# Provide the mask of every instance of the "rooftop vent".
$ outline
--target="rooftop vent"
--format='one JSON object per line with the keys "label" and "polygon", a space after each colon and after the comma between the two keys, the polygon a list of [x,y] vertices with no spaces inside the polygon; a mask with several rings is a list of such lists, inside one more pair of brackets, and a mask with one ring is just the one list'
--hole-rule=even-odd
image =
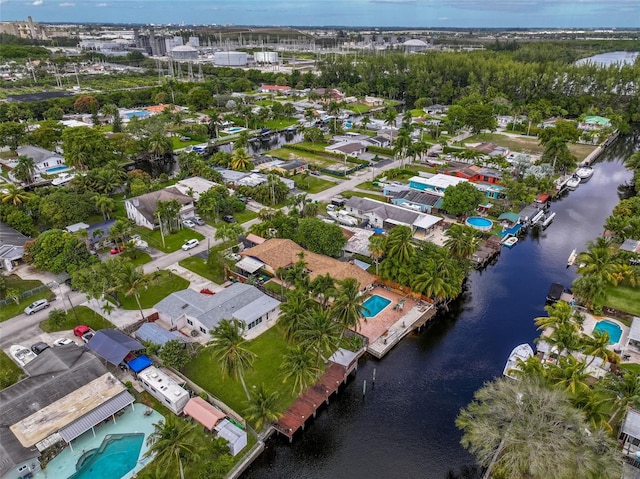
{"label": "rooftop vent", "polygon": [[181,308],[182,309],[184,309],[188,307],[188,303],[186,303],[182,305]]}

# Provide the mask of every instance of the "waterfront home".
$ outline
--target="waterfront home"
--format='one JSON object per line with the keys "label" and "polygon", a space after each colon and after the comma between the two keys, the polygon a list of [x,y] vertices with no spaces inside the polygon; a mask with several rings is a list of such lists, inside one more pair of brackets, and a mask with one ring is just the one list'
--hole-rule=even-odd
{"label": "waterfront home", "polygon": [[[266,183],[270,180],[267,175],[261,173],[251,172],[243,172],[222,168],[215,168],[215,170],[221,173],[225,184],[232,186],[245,186],[254,187]],[[295,187],[295,182],[289,178],[279,177],[278,180],[282,182],[292,191]],[[276,164],[280,160],[275,160],[271,163]]]}
{"label": "waterfront home", "polygon": [[403,189],[391,195],[391,203],[395,205],[411,209],[430,214],[440,209],[443,201],[443,197],[438,195],[412,189]]}
{"label": "waterfront home", "polygon": [[64,158],[61,154],[35,146],[28,145],[18,147],[16,151],[18,156],[26,156],[33,159],[36,177],[42,174],[52,174],[67,169]]}
{"label": "waterfront home", "polygon": [[[376,277],[368,273],[357,266],[306,250],[291,240],[274,238],[268,240],[261,244],[245,250],[239,254],[245,258],[253,259],[263,265],[259,268],[271,276],[275,276],[280,268],[291,268],[300,258],[300,254],[304,253],[304,260],[311,280],[318,276],[329,274],[336,280],[342,280],[348,278],[355,278],[359,283],[362,290],[374,283]],[[243,266],[244,259],[235,266]]]}
{"label": "waterfront home", "polygon": [[20,233],[11,227],[4,223],[0,222],[0,269],[9,272],[21,264],[24,251],[24,245],[32,239]]}
{"label": "waterfront home", "polygon": [[40,451],[59,443],[71,444],[73,440],[134,402],[134,398],[120,382],[105,367],[97,357],[76,345],[71,344],[62,347],[48,348],[28,364],[29,377],[0,391],[0,420],[3,426],[0,430],[0,478],[5,479],[17,479],[21,477],[32,477],[40,471]]}
{"label": "waterfront home", "polygon": [[604,117],[598,116],[586,116],[583,121],[579,122],[577,128],[584,131],[597,131],[612,126],[610,119]]}
{"label": "waterfront home", "polygon": [[468,182],[468,180],[464,178],[459,178],[455,176],[440,173],[430,177],[420,176],[415,176],[409,179],[409,186],[414,189],[431,193],[440,196],[444,196],[445,190],[450,186],[454,186],[463,182]]}
{"label": "waterfront home", "polygon": [[632,321],[630,329],[627,338],[626,345],[626,349],[638,354],[640,354],[640,318],[634,317]]}
{"label": "waterfront home", "polygon": [[478,183],[499,184],[502,177],[501,172],[497,169],[488,167],[484,167],[476,165],[459,165],[448,170],[447,173],[457,177],[466,179],[471,182]]}
{"label": "waterfront home", "polygon": [[336,153],[341,153],[347,156],[355,157],[366,152],[367,146],[361,142],[355,141],[344,141],[325,147],[325,151]]}
{"label": "waterfront home", "polygon": [[185,383],[185,381],[178,382],[174,377],[164,370],[153,366],[149,366],[138,374],[138,379],[142,387],[176,415],[181,414],[189,399],[189,392],[182,387]]}
{"label": "waterfront home", "polygon": [[195,207],[193,198],[180,192],[178,188],[174,187],[169,187],[158,191],[152,192],[139,196],[125,200],[125,208],[127,216],[130,219],[137,225],[152,230],[155,228],[157,221],[156,212],[158,202],[176,200],[181,204],[179,216],[183,218],[189,218],[195,216]]}
{"label": "waterfront home", "polygon": [[[342,226],[343,232],[348,239],[347,242],[343,248],[343,256],[346,258],[351,258],[356,254],[367,257],[371,257],[371,253],[369,249],[369,239],[375,234],[374,230]],[[370,265],[366,264],[365,271]]]}
{"label": "waterfront home", "polygon": [[372,228],[382,228],[388,230],[398,226],[408,226],[412,230],[414,238],[420,240],[425,240],[432,232],[437,224],[441,222],[442,218],[422,213],[413,209],[409,209],[391,204],[372,199],[356,197],[354,196],[348,200],[345,206],[346,213],[357,218],[366,219]]}
{"label": "waterfront home", "polygon": [[191,178],[186,178],[177,182],[173,187],[183,194],[192,197],[196,203],[199,199],[201,194],[218,185],[218,184],[200,177],[189,177]]}
{"label": "waterfront home", "polygon": [[171,328],[186,329],[188,334],[203,335],[207,341],[211,339],[211,332],[224,319],[236,319],[244,323],[246,327],[245,338],[252,338],[256,337],[273,325],[279,314],[280,302],[268,296],[253,286],[241,283],[235,283],[214,295],[205,295],[191,289],[186,289],[172,293],[154,306],[158,313],[161,320],[169,324]]}
{"label": "waterfront home", "polygon": [[381,98],[370,96],[365,96],[363,102],[365,105],[375,107],[381,106],[384,104],[384,100]]}
{"label": "waterfront home", "polygon": [[286,176],[292,176],[296,174],[305,172],[308,168],[308,164],[296,159],[297,160],[285,161],[281,161],[271,167],[271,170]]}

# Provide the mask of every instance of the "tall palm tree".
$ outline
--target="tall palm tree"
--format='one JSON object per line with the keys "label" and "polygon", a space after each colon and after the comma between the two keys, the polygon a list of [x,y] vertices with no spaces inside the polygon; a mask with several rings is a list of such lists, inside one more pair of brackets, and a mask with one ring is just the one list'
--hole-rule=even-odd
{"label": "tall palm tree", "polygon": [[121,220],[116,220],[114,224],[110,227],[109,232],[109,236],[113,239],[117,246],[124,246],[125,242],[125,237],[129,236],[132,228],[131,223],[127,220],[123,220],[119,219]]}
{"label": "tall palm tree", "polygon": [[34,159],[25,155],[20,155],[17,160],[17,164],[12,171],[14,177],[19,180],[29,184],[33,183],[35,177],[36,169]]}
{"label": "tall palm tree", "polygon": [[341,328],[339,324],[333,320],[333,316],[331,311],[323,309],[316,309],[316,310],[304,316],[300,326],[295,334],[295,338],[299,341],[302,346],[315,351],[316,355],[316,366],[319,372],[323,363],[338,347]]}
{"label": "tall palm tree", "polygon": [[146,285],[146,279],[143,271],[141,267],[138,267],[131,263],[127,262],[123,263],[121,271],[119,272],[118,285],[119,289],[123,292],[124,296],[128,297],[133,296],[135,299],[143,320],[145,318],[140,301],[140,292],[142,287]]}
{"label": "tall palm tree", "polygon": [[588,368],[596,358],[601,358],[606,362],[608,359],[609,334],[605,331],[592,330],[592,336],[583,336],[583,340],[584,344],[583,349],[583,353],[592,357],[587,365]]}
{"label": "tall palm tree", "polygon": [[321,303],[323,307],[326,307],[330,297],[334,294],[335,290],[335,281],[330,275],[330,273],[326,273],[325,275],[318,275],[310,284],[310,288],[313,295],[318,298],[321,298]]}
{"label": "tall palm tree", "polygon": [[573,291],[575,296],[579,297],[582,303],[591,309],[600,308],[606,299],[606,294],[605,289],[606,283],[600,276],[590,275],[578,277],[572,284]]}
{"label": "tall palm tree", "polygon": [[245,149],[245,150],[249,148],[249,135],[247,131],[241,131],[238,135],[233,144],[233,149],[235,150],[242,149],[240,148]]}
{"label": "tall palm tree", "polygon": [[580,322],[573,322],[574,314],[574,310],[567,302],[560,301],[550,305],[545,306],[548,316],[535,318],[534,321],[539,330],[550,328],[556,329],[564,325],[569,325],[575,328],[576,333],[580,331]]}
{"label": "tall palm tree", "polygon": [[216,229],[215,235],[215,239],[229,240],[229,241],[233,240],[237,241],[239,236],[243,234],[244,230],[242,226],[236,223],[224,223],[219,225]]}
{"label": "tall palm tree", "polygon": [[369,243],[368,248],[375,263],[376,267],[376,275],[379,275],[379,267],[380,259],[384,256],[385,252],[386,244],[386,239],[384,236],[376,235],[372,235],[369,239]]}
{"label": "tall palm tree", "polygon": [[412,243],[412,233],[411,228],[404,226],[397,226],[390,232],[386,242],[387,251],[386,252],[386,256],[397,260],[401,263],[409,263],[415,253],[415,248]]}
{"label": "tall palm tree", "polygon": [[283,383],[291,379],[293,380],[293,392],[301,393],[315,382],[318,376],[318,370],[314,362],[314,358],[310,353],[309,349],[300,345],[289,347],[284,356],[280,368],[283,372]]}
{"label": "tall palm tree", "polygon": [[585,276],[594,276],[599,278],[606,282],[615,286],[618,284],[616,273],[619,263],[610,241],[600,238],[595,242],[588,242],[587,252],[581,252],[577,258],[577,262],[580,266],[576,269],[578,273]]}
{"label": "tall palm tree", "polygon": [[551,371],[550,378],[552,382],[566,391],[574,395],[588,392],[590,389],[589,384],[586,382],[589,375],[586,372],[586,364],[570,355],[568,356],[560,356],[558,360],[558,366]]}
{"label": "tall palm tree", "polygon": [[282,414],[278,412],[279,391],[268,392],[263,384],[260,384],[255,390],[247,408],[244,411],[245,417],[251,422],[257,430],[261,430],[265,424],[278,420]]}
{"label": "tall palm tree", "polygon": [[177,464],[180,474],[181,479],[184,479],[183,459],[191,461],[198,461],[202,452],[201,448],[193,440],[197,423],[181,423],[175,416],[168,416],[162,421],[154,423],[154,432],[149,435],[146,441],[149,448],[144,455],[145,458],[153,457],[153,464],[155,464],[157,477],[166,477],[173,469],[172,465]]}
{"label": "tall palm tree", "polygon": [[238,148],[233,151],[231,159],[231,169],[238,171],[247,171],[253,168],[253,164],[251,160],[251,155],[243,148]]}
{"label": "tall palm tree", "polygon": [[149,137],[145,142],[145,146],[147,150],[151,155],[154,160],[158,160],[173,152],[173,145],[171,139],[167,137],[164,133],[160,132],[156,132]]}
{"label": "tall palm tree", "polygon": [[361,320],[366,320],[363,313],[363,304],[369,295],[360,294],[360,286],[357,280],[353,278],[346,278],[337,282],[335,294],[335,299],[331,307],[331,311],[335,320],[339,323],[342,329],[340,336],[341,340],[347,329],[352,329],[356,331],[359,329]]}
{"label": "tall palm tree", "polygon": [[478,248],[480,241],[474,230],[467,226],[454,224],[444,233],[447,238],[444,245],[455,258],[468,260]]}
{"label": "tall palm tree", "polygon": [[257,355],[246,348],[247,342],[243,337],[246,327],[245,323],[236,319],[226,319],[221,321],[211,333],[212,339],[210,343],[214,354],[219,360],[221,369],[224,376],[232,376],[240,380],[248,401],[252,400],[244,379],[244,371],[250,368]]}
{"label": "tall palm tree", "polygon": [[116,208],[116,203],[114,199],[106,195],[97,195],[92,198],[97,209],[102,213],[105,220],[110,219],[110,214],[114,212]]}
{"label": "tall palm tree", "polygon": [[598,385],[613,400],[617,407],[611,415],[610,423],[617,417],[621,410],[634,406],[640,405],[640,376],[632,371],[625,371],[621,377],[611,374],[606,377],[604,381]]}
{"label": "tall palm tree", "polygon": [[280,313],[278,319],[278,324],[282,327],[286,337],[290,340],[293,338],[300,327],[305,315],[313,311],[317,306],[313,300],[308,296],[307,292],[301,289],[296,289],[287,292],[287,301],[282,303],[280,307]]}
{"label": "tall palm tree", "polygon": [[2,186],[1,201],[4,204],[11,204],[15,206],[18,206],[23,204],[31,198],[32,194],[25,191],[19,188],[15,185],[11,183],[7,183]]}

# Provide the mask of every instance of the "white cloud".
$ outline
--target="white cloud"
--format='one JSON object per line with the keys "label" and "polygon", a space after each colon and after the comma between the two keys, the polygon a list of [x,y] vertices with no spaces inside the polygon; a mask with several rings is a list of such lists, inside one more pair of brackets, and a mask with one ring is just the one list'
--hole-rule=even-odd
{"label": "white cloud", "polygon": [[59,7],[74,7],[75,5],[75,3],[65,2],[61,3],[59,3]]}
{"label": "white cloud", "polygon": [[44,4],[43,0],[36,0],[31,3],[32,6],[40,6]]}
{"label": "white cloud", "polygon": [[95,6],[99,7],[106,7],[109,5],[106,3],[100,3]]}

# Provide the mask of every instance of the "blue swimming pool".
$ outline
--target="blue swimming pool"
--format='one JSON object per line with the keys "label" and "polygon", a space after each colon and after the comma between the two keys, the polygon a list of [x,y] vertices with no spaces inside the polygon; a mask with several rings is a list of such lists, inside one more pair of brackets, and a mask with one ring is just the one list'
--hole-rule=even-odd
{"label": "blue swimming pool", "polygon": [[70,168],[69,167],[65,165],[62,165],[58,166],[46,169],[46,173],[49,174],[57,173],[68,170]]}
{"label": "blue swimming pool", "polygon": [[370,318],[374,317],[378,314],[391,303],[391,300],[385,298],[378,295],[371,295],[363,304],[362,313],[365,318]]}
{"label": "blue swimming pool", "polygon": [[77,465],[77,472],[68,478],[71,479],[120,479],[135,467],[138,460],[145,435],[142,433],[136,433],[132,434],[116,434],[106,436],[100,447],[92,451],[88,451],[79,458]]}
{"label": "blue swimming pool", "polygon": [[619,325],[613,322],[606,320],[602,320],[597,323],[593,330],[594,331],[604,332],[608,333],[609,337],[609,344],[615,344],[619,342],[622,334],[622,330]]}
{"label": "blue swimming pool", "polygon": [[144,118],[150,115],[149,114],[149,113],[145,111],[141,111],[137,110],[135,111],[131,111],[124,114],[129,118],[137,117],[140,118]]}
{"label": "blue swimming pool", "polygon": [[493,221],[482,217],[474,216],[466,219],[465,223],[469,226],[481,231],[487,231],[491,229],[493,225]]}

